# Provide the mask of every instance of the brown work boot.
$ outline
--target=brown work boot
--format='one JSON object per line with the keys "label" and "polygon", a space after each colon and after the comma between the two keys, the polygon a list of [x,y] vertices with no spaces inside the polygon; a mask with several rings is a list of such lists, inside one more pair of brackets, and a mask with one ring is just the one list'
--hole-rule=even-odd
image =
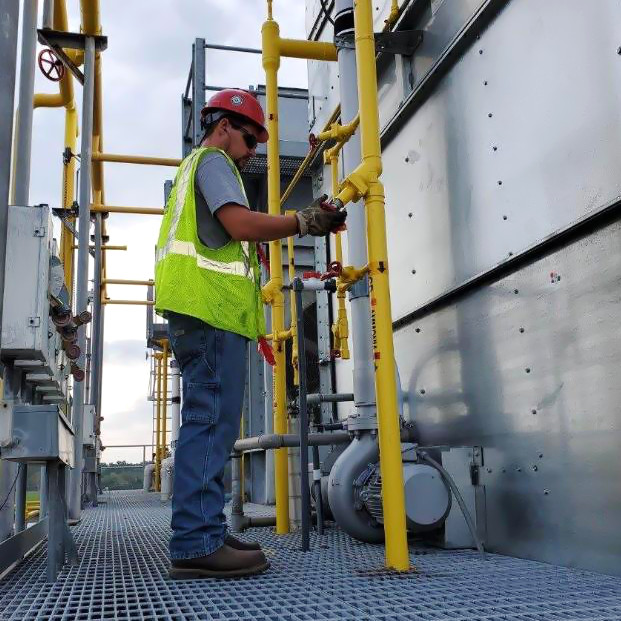
{"label": "brown work boot", "polygon": [[258,574],[269,568],[269,564],[263,552],[254,550],[237,550],[225,544],[210,555],[191,559],[172,559],[169,575],[171,579],[195,579],[207,577],[219,578],[238,577]]}
{"label": "brown work boot", "polygon": [[254,541],[249,542],[242,540],[236,538],[230,534],[227,534],[224,541],[225,545],[227,545],[235,549],[240,550],[261,550],[261,547],[259,543]]}

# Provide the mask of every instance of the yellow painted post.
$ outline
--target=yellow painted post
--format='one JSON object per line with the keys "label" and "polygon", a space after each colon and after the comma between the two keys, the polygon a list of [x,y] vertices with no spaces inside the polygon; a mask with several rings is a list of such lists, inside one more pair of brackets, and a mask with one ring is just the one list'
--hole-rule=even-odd
{"label": "yellow painted post", "polygon": [[409,559],[406,530],[404,494],[399,424],[389,283],[383,187],[378,178],[382,170],[378,111],[375,48],[371,0],[357,0],[354,5],[356,53],[361,136],[362,165],[370,172],[367,179],[368,189],[364,199],[367,216],[367,236],[369,267],[370,294],[375,360],[375,379],[377,400],[384,526],[386,545],[386,566],[401,571],[409,570]]}
{"label": "yellow painted post", "polygon": [[[279,40],[279,26],[272,18],[264,22],[262,29],[262,62],[266,75],[266,112],[269,140],[267,144],[268,176],[268,213],[274,215],[280,214],[280,177],[278,115],[278,97],[277,74],[280,63]],[[274,430],[276,434],[287,434],[285,357],[284,342],[274,339],[274,354],[276,362],[273,375],[273,398]],[[282,255],[281,240],[270,242],[270,302],[272,306],[272,333],[277,334],[284,331],[284,296],[282,292]],[[275,449],[276,534],[285,534],[289,532],[288,490],[288,468],[286,448]]]}

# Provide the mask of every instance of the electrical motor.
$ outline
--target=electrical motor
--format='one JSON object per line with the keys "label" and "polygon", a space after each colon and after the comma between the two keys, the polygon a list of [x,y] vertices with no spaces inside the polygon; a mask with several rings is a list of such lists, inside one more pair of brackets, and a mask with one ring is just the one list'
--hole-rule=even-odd
{"label": "electrical motor", "polygon": [[[424,532],[437,529],[442,525],[450,510],[452,498],[448,487],[439,472],[434,468],[425,464],[413,463],[403,463],[403,472],[407,529],[412,532]],[[382,482],[379,463],[375,463],[366,468],[354,483],[356,503],[355,508],[359,510],[365,509],[377,523],[383,524],[383,513],[381,492],[382,488]]]}

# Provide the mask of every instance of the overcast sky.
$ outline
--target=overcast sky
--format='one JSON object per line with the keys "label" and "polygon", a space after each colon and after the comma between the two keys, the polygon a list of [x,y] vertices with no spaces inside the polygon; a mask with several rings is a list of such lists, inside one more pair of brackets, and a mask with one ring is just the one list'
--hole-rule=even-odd
{"label": "overcast sky", "polygon": [[[101,3],[102,33],[108,36],[108,48],[103,55],[103,107],[105,152],[115,153],[179,157],[181,152],[180,98],[185,86],[190,65],[192,41],[199,36],[212,43],[260,48],[260,27],[265,18],[266,3],[262,0],[158,0],[154,2],[107,0]],[[141,306],[108,306],[106,310],[102,440],[105,445],[151,443],[152,407],[147,401],[149,364],[145,359],[145,309]],[[60,204],[64,117],[61,109],[36,109],[34,115],[30,203]],[[153,250],[159,227],[159,217],[112,214],[107,222],[111,245],[128,245],[128,252],[108,252],[108,274],[110,278],[143,279],[153,278]],[[162,206],[164,180],[174,177],[174,169],[107,163],[104,168],[106,201],[108,205]],[[211,84],[245,88],[265,82],[260,56],[207,50],[206,82]],[[279,21],[282,37],[305,38],[305,2],[274,1],[274,16]],[[283,59],[279,79],[281,86],[307,87],[306,61]],[[145,287],[108,286],[109,294],[113,299],[145,299]],[[141,450],[105,451],[103,461],[142,459]],[[79,31],[79,9],[77,0],[68,0],[70,30]],[[35,92],[56,92],[57,86],[36,71]],[[81,108],[81,88],[76,84],[76,102]]]}

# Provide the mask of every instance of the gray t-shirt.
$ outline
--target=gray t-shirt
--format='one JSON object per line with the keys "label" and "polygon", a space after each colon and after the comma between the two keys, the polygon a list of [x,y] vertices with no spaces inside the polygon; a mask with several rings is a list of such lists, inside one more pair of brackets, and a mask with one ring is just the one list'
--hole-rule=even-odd
{"label": "gray t-shirt", "polygon": [[212,152],[203,156],[197,168],[195,178],[195,197],[198,235],[201,242],[210,248],[217,249],[223,246],[231,240],[230,236],[215,215],[216,211],[222,206],[229,203],[235,203],[249,208],[247,200],[241,191],[236,177],[222,153]]}

